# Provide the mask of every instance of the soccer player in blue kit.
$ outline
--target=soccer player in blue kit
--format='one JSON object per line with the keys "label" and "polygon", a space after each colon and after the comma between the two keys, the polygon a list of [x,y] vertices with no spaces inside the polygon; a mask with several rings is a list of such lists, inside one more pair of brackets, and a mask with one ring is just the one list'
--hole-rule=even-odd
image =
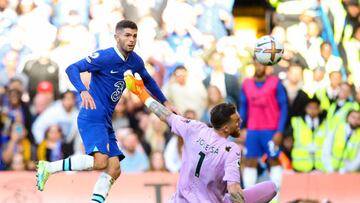
{"label": "soccer player in blue kit", "polygon": [[[127,20],[123,20],[116,24],[115,34],[116,46],[95,52],[91,55],[71,65],[67,68],[66,72],[70,80],[81,96],[82,100],[82,106],[78,118],[78,127],[87,155],[75,155],[65,159],[53,162],[41,161],[37,164],[37,184],[40,191],[44,190],[45,183],[50,175],[57,172],[65,171],[99,170],[103,171],[95,185],[91,199],[92,202],[102,203],[106,198],[111,186],[120,175],[120,161],[125,158],[117,144],[111,120],[114,109],[122,94],[126,86],[123,76],[125,71],[129,69],[140,74],[144,81],[146,87],[154,97],[164,104],[171,108],[166,99],[155,82],[145,69],[143,60],[133,50],[136,44],[137,36],[137,26],[134,22]],[[80,73],[87,71],[91,73],[91,78],[89,90],[85,87],[80,78]]]}

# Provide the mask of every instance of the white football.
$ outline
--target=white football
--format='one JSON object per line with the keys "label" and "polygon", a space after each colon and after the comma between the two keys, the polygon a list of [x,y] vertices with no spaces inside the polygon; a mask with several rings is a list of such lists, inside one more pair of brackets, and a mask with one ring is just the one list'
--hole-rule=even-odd
{"label": "white football", "polygon": [[276,64],[280,61],[282,57],[284,52],[283,45],[277,41],[274,37],[267,35],[265,35],[257,40],[254,50],[256,60],[260,62],[261,64],[266,65],[272,65]]}

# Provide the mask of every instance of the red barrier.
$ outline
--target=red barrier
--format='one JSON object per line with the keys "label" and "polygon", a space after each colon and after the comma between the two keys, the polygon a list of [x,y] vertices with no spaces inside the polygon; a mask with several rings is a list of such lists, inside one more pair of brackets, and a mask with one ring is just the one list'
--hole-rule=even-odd
{"label": "red barrier", "polygon": [[333,174],[311,173],[298,173],[288,172],[283,174],[283,178],[280,195],[281,203],[287,203],[292,200],[299,198],[304,199],[310,199],[317,200],[321,201],[326,199],[334,203],[356,203],[360,202],[360,174]]}
{"label": "red barrier", "polygon": [[[90,201],[93,187],[99,175],[97,172],[76,172],[55,174],[50,177],[43,192],[37,191],[36,184],[35,173],[31,172],[0,172],[0,202],[5,203],[86,203]],[[165,202],[169,199],[175,190],[178,175],[169,173],[146,173],[142,174],[122,174],[113,186],[106,203],[140,203],[144,202],[148,203]]]}

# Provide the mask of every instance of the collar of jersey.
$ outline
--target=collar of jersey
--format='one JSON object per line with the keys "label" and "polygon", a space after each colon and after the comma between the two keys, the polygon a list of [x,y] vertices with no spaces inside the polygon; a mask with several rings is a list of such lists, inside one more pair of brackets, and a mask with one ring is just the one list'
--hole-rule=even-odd
{"label": "collar of jersey", "polygon": [[115,51],[121,59],[125,62],[126,61],[124,56],[122,54],[117,48],[118,47],[113,47]]}

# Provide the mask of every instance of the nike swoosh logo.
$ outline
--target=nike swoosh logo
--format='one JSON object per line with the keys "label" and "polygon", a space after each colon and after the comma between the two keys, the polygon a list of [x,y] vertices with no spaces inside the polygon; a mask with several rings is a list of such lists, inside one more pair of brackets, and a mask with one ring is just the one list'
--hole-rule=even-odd
{"label": "nike swoosh logo", "polygon": [[271,43],[269,42],[263,42],[265,43],[260,43],[256,46],[260,46],[259,47],[268,43]]}
{"label": "nike swoosh logo", "polygon": [[120,71],[116,71],[112,70],[110,72],[111,74],[115,74],[119,72]]}

